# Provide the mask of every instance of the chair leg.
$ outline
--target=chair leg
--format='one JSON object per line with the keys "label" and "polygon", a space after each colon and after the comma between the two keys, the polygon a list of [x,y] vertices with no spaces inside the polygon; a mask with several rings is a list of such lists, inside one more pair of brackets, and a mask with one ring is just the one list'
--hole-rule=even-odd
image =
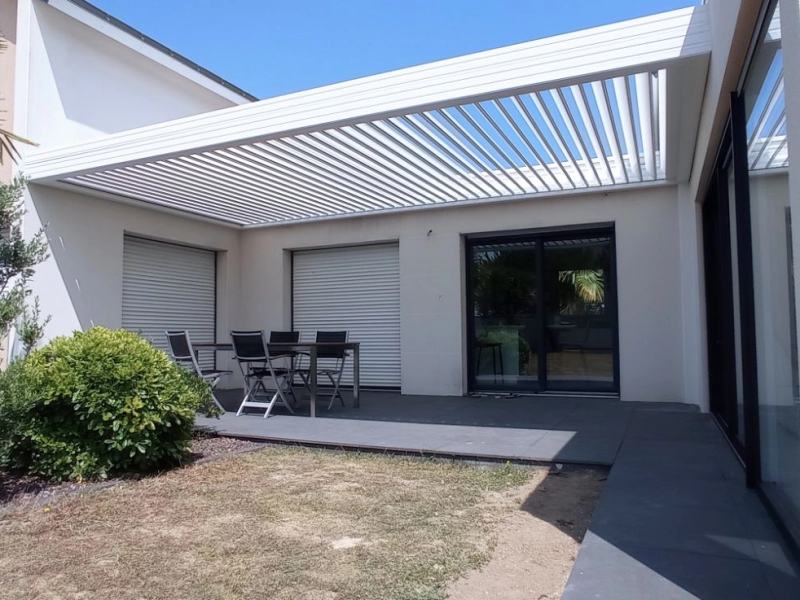
{"label": "chair leg", "polygon": [[226,412],[224,408],[216,396],[214,392],[213,387],[211,392],[212,396],[212,400],[215,405],[221,410],[224,412]]}
{"label": "chair leg", "polygon": [[272,379],[276,389],[274,394],[265,413],[264,418],[268,418],[273,406],[277,402],[278,398],[291,414],[295,414],[294,411],[283,393],[283,386],[287,384],[286,377],[275,377],[273,374]]}
{"label": "chair leg", "polygon": [[336,379],[334,380],[332,373],[328,372],[327,375],[330,380],[333,387],[333,392],[328,406],[328,410],[331,409],[337,396],[339,397],[342,406],[346,406],[344,400],[339,388],[342,376],[344,369],[342,368],[338,373]]}
{"label": "chair leg", "polygon": [[210,383],[211,389],[212,400],[216,406],[224,412],[226,411],[216,396],[215,391],[216,386],[221,380],[223,376],[219,376],[213,379],[205,379]]}
{"label": "chair leg", "polygon": [[309,374],[305,371],[301,371],[299,370],[295,372],[295,374],[300,377],[304,389],[309,390]]}
{"label": "chair leg", "polygon": [[292,384],[292,377],[290,376],[287,381],[287,392],[291,395],[294,405],[297,406],[299,405],[299,400],[296,395],[294,390],[294,386]]}
{"label": "chair leg", "polygon": [[[277,391],[272,397],[268,405],[264,415],[265,419],[269,417],[270,413],[276,402],[278,397]],[[263,381],[259,380],[259,384],[260,384],[265,393],[268,393],[264,385],[263,386]]]}
{"label": "chair leg", "polygon": [[[294,411],[284,395],[282,386],[286,385],[290,391],[291,389],[291,385],[287,379],[283,379],[280,386],[277,387],[276,392],[282,402],[286,408],[291,414],[295,414]],[[297,403],[296,398],[295,400],[295,406]],[[293,392],[292,394],[294,399]]]}
{"label": "chair leg", "polygon": [[249,378],[244,381],[247,387],[247,391],[244,397],[236,414],[237,417],[241,415],[246,404],[252,395],[258,382],[255,384],[251,385]]}

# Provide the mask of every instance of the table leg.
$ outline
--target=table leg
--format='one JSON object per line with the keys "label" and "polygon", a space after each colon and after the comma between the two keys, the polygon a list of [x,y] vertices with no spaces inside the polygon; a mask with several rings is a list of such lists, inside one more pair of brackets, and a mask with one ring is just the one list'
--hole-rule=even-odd
{"label": "table leg", "polygon": [[317,384],[317,346],[312,346],[309,353],[310,357],[309,368],[309,382],[310,404],[310,415],[312,418],[316,417]]}
{"label": "table leg", "polygon": [[354,408],[359,408],[360,406],[359,390],[360,384],[360,351],[359,347],[354,348],[353,369],[353,400]]}

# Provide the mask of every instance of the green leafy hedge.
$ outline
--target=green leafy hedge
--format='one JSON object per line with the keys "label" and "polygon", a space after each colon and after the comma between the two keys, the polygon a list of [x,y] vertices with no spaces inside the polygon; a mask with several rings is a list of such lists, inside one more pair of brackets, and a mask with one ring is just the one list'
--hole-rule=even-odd
{"label": "green leafy hedge", "polygon": [[131,471],[145,472],[176,464],[186,455],[197,410],[213,411],[208,384],[170,360],[166,354],[131,332],[94,327],[90,330],[54,340],[25,359],[12,364],[0,379],[0,463],[57,480],[102,478],[115,473]]}

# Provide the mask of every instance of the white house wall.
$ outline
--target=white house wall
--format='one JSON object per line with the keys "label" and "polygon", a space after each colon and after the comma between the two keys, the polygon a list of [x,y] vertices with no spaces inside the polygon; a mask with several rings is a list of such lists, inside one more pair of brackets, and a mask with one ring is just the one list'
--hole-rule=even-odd
{"label": "white house wall", "polygon": [[[45,148],[74,143],[102,135],[232,106],[235,102],[120,43],[39,0],[2,0],[6,16],[11,2],[17,4],[17,66],[13,92],[18,107],[14,121],[15,130]],[[33,185],[26,198],[25,234],[30,235],[46,223],[52,256],[38,268],[31,288],[40,298],[43,314],[53,316],[45,334],[50,338],[94,325],[121,326],[121,301],[122,237],[124,231],[161,239],[227,251],[220,255],[220,282],[231,282],[218,287],[218,324],[222,333],[230,330],[228,316],[238,303],[238,232],[220,226],[203,224],[146,210]]]}
{"label": "white house wall", "polygon": [[46,332],[49,338],[98,325],[114,328],[121,327],[122,298],[123,237],[126,232],[153,239],[218,250],[217,317],[218,338],[224,338],[232,327],[236,327],[235,318],[239,313],[240,258],[239,253],[239,232],[230,228],[169,215],[149,210],[41,186],[31,186],[31,196],[36,212],[43,221],[48,223],[47,236],[50,245],[51,259],[38,267],[31,288],[40,298],[43,315],[53,316]]}
{"label": "white house wall", "polygon": [[248,328],[283,329],[291,323],[290,250],[297,249],[399,240],[400,250],[402,392],[409,394],[459,395],[466,391],[466,331],[464,265],[464,235],[482,232],[496,232],[614,222],[616,230],[619,310],[621,397],[625,400],[698,402],[696,398],[686,398],[681,350],[681,290],[677,188],[672,186],[656,189],[584,195],[468,207],[461,207],[244,231],[242,235],[242,284],[240,325]]}

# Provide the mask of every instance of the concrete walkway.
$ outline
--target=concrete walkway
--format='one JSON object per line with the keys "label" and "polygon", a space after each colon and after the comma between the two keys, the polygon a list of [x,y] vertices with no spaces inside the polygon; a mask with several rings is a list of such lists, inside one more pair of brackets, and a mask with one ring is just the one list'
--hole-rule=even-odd
{"label": "concrete walkway", "polygon": [[660,600],[800,600],[800,571],[756,493],[745,489],[743,469],[709,416],[666,411],[634,414],[589,526],[562,600],[632,600],[637,599]]}
{"label": "concrete walkway", "polygon": [[[612,467],[564,593],[563,600],[800,600],[800,572],[760,500],[744,486],[743,469],[711,418],[681,404],[623,403],[615,400],[551,397],[495,398],[445,398],[366,393],[359,410],[337,406],[331,411],[319,410],[320,418],[292,417],[280,412],[266,421],[257,413],[236,418],[232,413],[219,420],[198,419],[198,424],[215,428],[223,434],[270,440],[479,458],[596,464]],[[240,396],[236,391],[222,400],[231,409]]]}

